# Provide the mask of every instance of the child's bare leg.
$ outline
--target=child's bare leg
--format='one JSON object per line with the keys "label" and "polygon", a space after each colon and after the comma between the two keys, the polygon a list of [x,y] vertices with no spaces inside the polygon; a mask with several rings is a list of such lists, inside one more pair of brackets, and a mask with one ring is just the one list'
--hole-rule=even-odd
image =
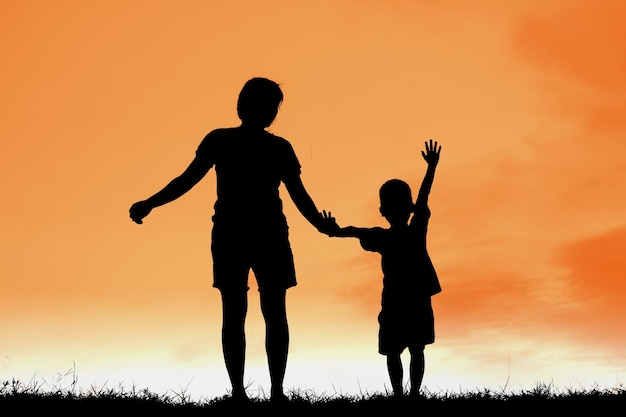
{"label": "child's bare leg", "polygon": [[411,381],[410,396],[413,397],[418,397],[419,395],[422,382],[424,374],[425,367],[424,346],[416,346],[409,349],[411,357],[410,364],[410,377]]}
{"label": "child's bare leg", "polygon": [[395,396],[400,396],[404,394],[402,385],[403,375],[403,369],[400,354],[391,354],[387,356],[387,366],[391,384]]}

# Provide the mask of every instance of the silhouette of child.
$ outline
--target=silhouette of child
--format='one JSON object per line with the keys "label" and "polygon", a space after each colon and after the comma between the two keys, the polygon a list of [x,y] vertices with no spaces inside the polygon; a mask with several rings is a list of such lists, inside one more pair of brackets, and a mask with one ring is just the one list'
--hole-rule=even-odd
{"label": "silhouette of child", "polygon": [[288,227],[279,195],[279,186],[282,182],[299,211],[318,230],[323,231],[325,223],[304,186],[300,177],[301,167],[290,142],[265,130],[273,123],[283,99],[283,94],[278,84],[266,78],[253,78],[245,83],[238,98],[237,111],[242,124],[237,127],[215,129],[205,136],[197,149],[195,157],[183,173],[174,179],[161,190],[147,199],[133,204],[130,210],[130,218],[138,224],[155,208],[179,198],[200,181],[211,168],[215,166],[217,183],[217,197],[214,208],[211,250],[213,261],[213,286],[220,290],[223,309],[222,344],[225,363],[232,386],[232,398],[247,400],[243,381],[246,344],[244,326],[247,310],[248,273],[252,268],[258,284],[261,308],[266,326],[266,347],[271,383],[271,399],[284,399],[283,382],[287,362],[289,335],[285,301],[287,288],[297,285],[293,257],[288,236]]}
{"label": "silhouette of child", "polygon": [[394,395],[403,396],[403,369],[400,354],[408,347],[410,354],[410,397],[418,397],[425,366],[424,347],[435,342],[434,319],[431,297],[441,291],[439,280],[426,248],[426,239],[430,210],[427,203],[441,149],[436,143],[430,140],[422,154],[428,165],[416,202],[413,204],[411,190],[408,184],[398,179],[389,180],[380,187],[380,212],[391,225],[387,229],[379,227],[361,228],[351,226],[340,228],[331,214],[324,211],[323,216],[331,236],[358,238],[363,249],[381,254],[383,281],[381,308],[378,318],[379,324],[379,353],[387,357],[387,367]]}

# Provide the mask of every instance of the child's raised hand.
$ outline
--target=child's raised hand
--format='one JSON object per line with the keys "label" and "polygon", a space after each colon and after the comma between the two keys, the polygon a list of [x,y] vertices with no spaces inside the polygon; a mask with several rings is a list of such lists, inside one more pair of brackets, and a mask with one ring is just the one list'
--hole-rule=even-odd
{"label": "child's raised hand", "polygon": [[330,236],[334,236],[338,232],[340,228],[336,221],[336,219],[332,216],[331,212],[326,212],[324,209],[321,214],[322,214],[322,221],[320,226],[319,231]]}
{"label": "child's raised hand", "polygon": [[425,143],[426,151],[422,151],[421,153],[425,161],[430,165],[434,165],[438,164],[441,148],[440,144],[439,147],[437,141],[433,142],[432,138],[430,141]]}

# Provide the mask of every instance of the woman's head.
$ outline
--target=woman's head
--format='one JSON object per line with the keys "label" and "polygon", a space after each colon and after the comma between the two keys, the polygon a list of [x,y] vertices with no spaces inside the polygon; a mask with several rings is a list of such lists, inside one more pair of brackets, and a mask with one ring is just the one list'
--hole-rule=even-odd
{"label": "woman's head", "polygon": [[237,109],[238,115],[243,124],[252,126],[265,128],[271,125],[277,115],[279,107],[283,99],[283,95],[282,91],[277,83],[266,78],[257,77],[247,81],[240,92],[237,105]]}

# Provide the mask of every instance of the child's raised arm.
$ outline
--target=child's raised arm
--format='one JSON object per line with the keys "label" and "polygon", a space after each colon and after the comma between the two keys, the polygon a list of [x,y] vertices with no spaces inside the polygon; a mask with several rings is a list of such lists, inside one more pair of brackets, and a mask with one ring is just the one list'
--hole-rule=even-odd
{"label": "child's raised arm", "polygon": [[428,142],[425,142],[426,151],[422,151],[421,153],[424,159],[428,164],[427,170],[421,185],[416,202],[416,206],[423,206],[427,205],[429,195],[434,178],[435,170],[438,163],[441,149],[436,140],[435,143],[432,139]]}

